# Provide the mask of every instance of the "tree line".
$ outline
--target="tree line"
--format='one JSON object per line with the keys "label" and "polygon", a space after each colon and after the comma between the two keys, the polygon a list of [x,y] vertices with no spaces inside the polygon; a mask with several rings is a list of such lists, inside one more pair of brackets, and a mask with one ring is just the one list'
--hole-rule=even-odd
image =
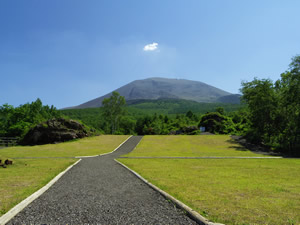
{"label": "tree line", "polygon": [[19,106],[20,107],[14,107],[7,104],[3,104],[0,108],[0,137],[17,137],[21,138],[28,132],[30,128],[40,123],[53,118],[57,118],[61,117],[61,113],[53,106],[43,106],[42,101],[38,98],[37,100],[31,103],[27,103]]}
{"label": "tree line", "polygon": [[103,121],[101,124],[101,128],[104,133],[119,134],[157,135],[176,134],[176,133],[187,134],[199,134],[200,132],[199,128],[202,127],[208,132],[219,134],[241,134],[244,128],[245,121],[240,117],[244,114],[240,111],[226,113],[223,107],[218,107],[212,112],[208,112],[203,115],[197,115],[190,110],[183,114],[178,114],[172,117],[167,114],[159,114],[155,113],[151,115],[145,115],[134,117],[130,116],[126,110],[125,105],[126,103],[124,97],[119,95],[117,92],[113,92],[111,96],[103,101],[102,114]]}
{"label": "tree line", "polygon": [[259,79],[255,78],[252,82],[243,82],[242,85],[241,91],[243,95],[242,99],[246,103],[248,112],[249,127],[244,134],[250,141],[268,146],[272,149],[280,151],[290,155],[300,155],[300,56],[294,56],[288,70],[281,74],[281,78],[274,82],[269,79]]}

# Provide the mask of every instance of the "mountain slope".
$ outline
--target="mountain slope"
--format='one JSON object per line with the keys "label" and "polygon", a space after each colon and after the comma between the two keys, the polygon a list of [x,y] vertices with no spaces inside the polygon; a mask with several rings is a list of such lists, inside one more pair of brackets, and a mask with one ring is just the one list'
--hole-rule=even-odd
{"label": "mountain slope", "polygon": [[[222,97],[232,95],[231,93],[222,90],[198,81],[193,81],[181,79],[152,78],[147,79],[134,81],[115,90],[128,101],[128,100],[147,99],[153,100],[158,99],[180,99],[191,100],[199,102],[220,102],[218,99]],[[87,108],[100,107],[104,98],[107,98],[112,94],[110,93],[100,97],[92,100],[77,106],[70,108]]]}

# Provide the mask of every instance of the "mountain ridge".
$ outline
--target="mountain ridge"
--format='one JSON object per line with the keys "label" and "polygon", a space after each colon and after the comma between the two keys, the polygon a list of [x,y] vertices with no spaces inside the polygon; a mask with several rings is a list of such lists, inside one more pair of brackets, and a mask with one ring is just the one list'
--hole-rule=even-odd
{"label": "mountain ridge", "polygon": [[[228,101],[228,98],[231,102],[239,103],[239,96],[230,93],[215,87],[199,81],[195,81],[183,79],[173,79],[157,77],[148,78],[140,80],[136,80],[122,86],[114,91],[116,91],[127,100],[150,99],[150,100],[161,99],[181,99],[190,100],[198,102],[217,102]],[[71,109],[90,108],[101,107],[103,99],[110,97],[112,92],[109,93],[76,106],[67,108]]]}

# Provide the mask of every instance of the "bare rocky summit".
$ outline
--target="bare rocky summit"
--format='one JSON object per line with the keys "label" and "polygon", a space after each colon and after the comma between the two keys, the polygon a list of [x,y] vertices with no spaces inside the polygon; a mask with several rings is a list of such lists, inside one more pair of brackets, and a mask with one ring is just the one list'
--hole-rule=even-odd
{"label": "bare rocky summit", "polygon": [[[117,91],[120,95],[125,97],[126,101],[131,100],[146,100],[169,99],[179,99],[190,100],[198,102],[211,102],[234,103],[239,103],[239,95],[234,95],[230,93],[199,81],[194,81],[182,79],[153,78],[138,80],[134,81],[123,86],[113,91]],[[71,108],[93,108],[102,106],[102,101],[106,98],[110,97],[112,93],[109,93],[105,95]]]}

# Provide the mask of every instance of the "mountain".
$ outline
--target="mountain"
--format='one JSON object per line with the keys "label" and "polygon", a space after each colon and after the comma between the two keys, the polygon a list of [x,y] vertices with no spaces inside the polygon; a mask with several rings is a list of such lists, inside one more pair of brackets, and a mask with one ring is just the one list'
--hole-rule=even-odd
{"label": "mountain", "polygon": [[[137,80],[123,86],[115,90],[121,95],[125,97],[126,101],[130,100],[149,99],[147,100],[164,99],[181,99],[190,100],[198,102],[225,102],[229,100],[232,104],[232,102],[239,103],[239,97],[230,93],[209,85],[202,82],[182,79],[153,78],[141,80]],[[112,93],[109,93],[105,95],[71,108],[91,108],[100,107],[104,98],[108,98]]]}
{"label": "mountain", "polygon": [[241,103],[240,102],[241,95],[239,94],[232,94],[230,95],[222,96],[217,99],[217,102],[224,103],[237,104]]}

